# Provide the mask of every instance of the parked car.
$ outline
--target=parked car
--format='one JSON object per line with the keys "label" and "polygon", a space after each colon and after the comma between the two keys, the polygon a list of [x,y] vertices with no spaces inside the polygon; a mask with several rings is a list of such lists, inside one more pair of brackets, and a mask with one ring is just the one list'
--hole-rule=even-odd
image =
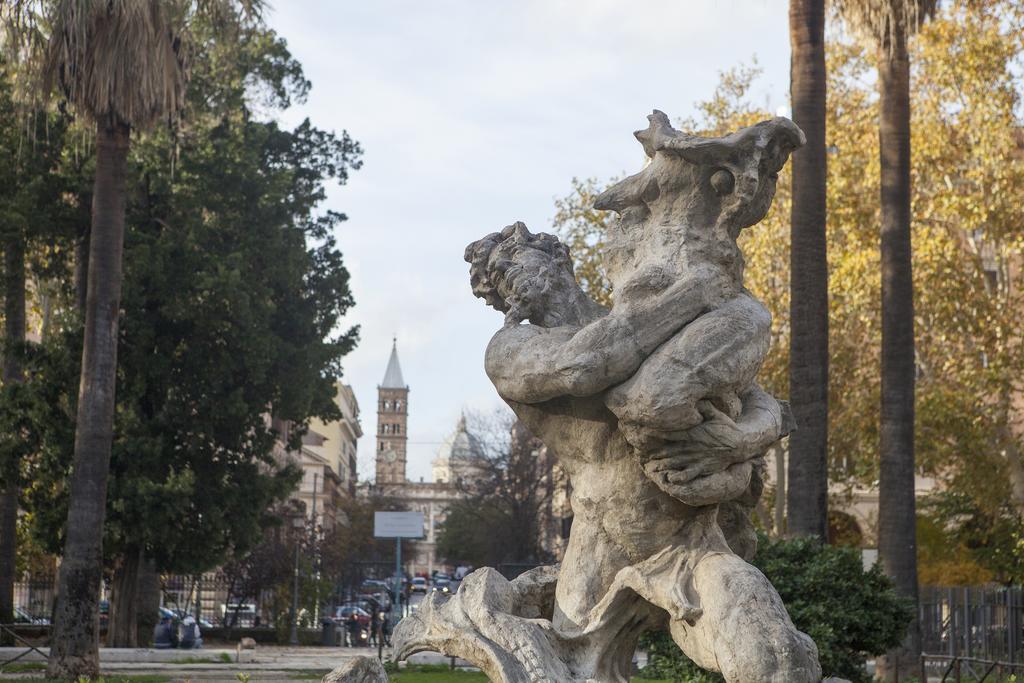
{"label": "parked car", "polygon": [[40,617],[34,616],[27,610],[23,607],[16,607],[14,611],[14,619],[15,623],[19,624],[50,625],[50,620],[45,617]]}
{"label": "parked car", "polygon": [[361,595],[353,602],[370,614],[382,611],[389,611],[392,603],[390,598],[387,594],[380,593],[373,595]]}
{"label": "parked car", "polygon": [[427,580],[423,577],[413,577],[410,588],[411,592],[428,593],[428,585]]}
{"label": "parked car", "polygon": [[350,618],[350,615],[354,613],[361,627],[368,628],[371,621],[371,614],[358,605],[352,604],[346,604],[336,607],[333,619],[340,626],[344,626]]}

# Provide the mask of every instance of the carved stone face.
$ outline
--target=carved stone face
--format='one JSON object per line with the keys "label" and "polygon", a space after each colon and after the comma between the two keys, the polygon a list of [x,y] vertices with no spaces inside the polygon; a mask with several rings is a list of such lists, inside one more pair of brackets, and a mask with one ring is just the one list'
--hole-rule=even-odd
{"label": "carved stone face", "polygon": [[579,317],[580,309],[588,300],[575,281],[568,249],[555,236],[544,233],[532,234],[522,222],[505,227],[500,233],[493,233],[468,245],[465,251],[465,260],[471,264],[470,279],[474,294],[496,309],[506,313],[506,322],[513,324],[526,320],[546,326],[567,324],[570,319]]}
{"label": "carved stone face", "polygon": [[510,323],[523,320],[537,322],[551,312],[566,308],[572,290],[579,289],[570,270],[548,253],[524,244],[517,244],[506,250],[496,250],[496,255],[492,259],[496,266],[493,277],[498,293],[509,305],[508,318]]}

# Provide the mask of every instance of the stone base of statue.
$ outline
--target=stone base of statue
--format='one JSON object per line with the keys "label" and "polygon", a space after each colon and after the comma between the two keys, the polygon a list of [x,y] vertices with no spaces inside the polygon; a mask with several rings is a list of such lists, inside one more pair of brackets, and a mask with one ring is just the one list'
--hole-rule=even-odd
{"label": "stone base of statue", "polygon": [[457,593],[449,598],[433,592],[421,604],[416,613],[400,622],[394,633],[395,657],[401,660],[418,651],[437,651],[465,659],[478,666],[493,681],[507,683],[558,681],[567,683],[629,680],[632,658],[639,635],[655,617],[650,608],[640,603],[633,614],[621,613],[592,629],[578,632],[561,632],[552,625],[557,567],[540,567],[509,581],[491,568],[477,570],[466,577]]}

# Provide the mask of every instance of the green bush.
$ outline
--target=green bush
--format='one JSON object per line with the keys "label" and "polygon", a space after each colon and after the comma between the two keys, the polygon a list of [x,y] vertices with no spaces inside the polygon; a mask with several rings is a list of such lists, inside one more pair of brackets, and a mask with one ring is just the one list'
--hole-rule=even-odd
{"label": "green bush", "polygon": [[680,683],[719,683],[724,680],[720,675],[704,671],[685,656],[676,645],[667,631],[654,631],[643,634],[639,646],[647,651],[648,657],[647,665],[639,672],[639,679],[665,679]]}
{"label": "green bush", "polygon": [[[865,658],[883,653],[900,642],[913,615],[912,605],[896,593],[891,582],[876,566],[864,572],[860,551],[854,548],[838,548],[803,539],[789,540],[770,540],[762,536],[754,563],[768,578],[779,592],[795,625],[813,638],[818,647],[823,672],[827,675],[843,677],[858,683],[868,680],[864,667]],[[649,663],[642,673],[647,678],[664,678],[687,683],[721,681],[722,677],[704,672],[686,658],[666,633],[646,634],[642,643],[648,650]]]}

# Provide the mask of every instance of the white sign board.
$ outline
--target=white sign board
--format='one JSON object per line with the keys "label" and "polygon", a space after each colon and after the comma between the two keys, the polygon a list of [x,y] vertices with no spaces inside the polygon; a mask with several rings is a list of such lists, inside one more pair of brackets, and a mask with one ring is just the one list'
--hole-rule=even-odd
{"label": "white sign board", "polygon": [[423,538],[424,516],[422,512],[374,512],[374,536],[380,538]]}

